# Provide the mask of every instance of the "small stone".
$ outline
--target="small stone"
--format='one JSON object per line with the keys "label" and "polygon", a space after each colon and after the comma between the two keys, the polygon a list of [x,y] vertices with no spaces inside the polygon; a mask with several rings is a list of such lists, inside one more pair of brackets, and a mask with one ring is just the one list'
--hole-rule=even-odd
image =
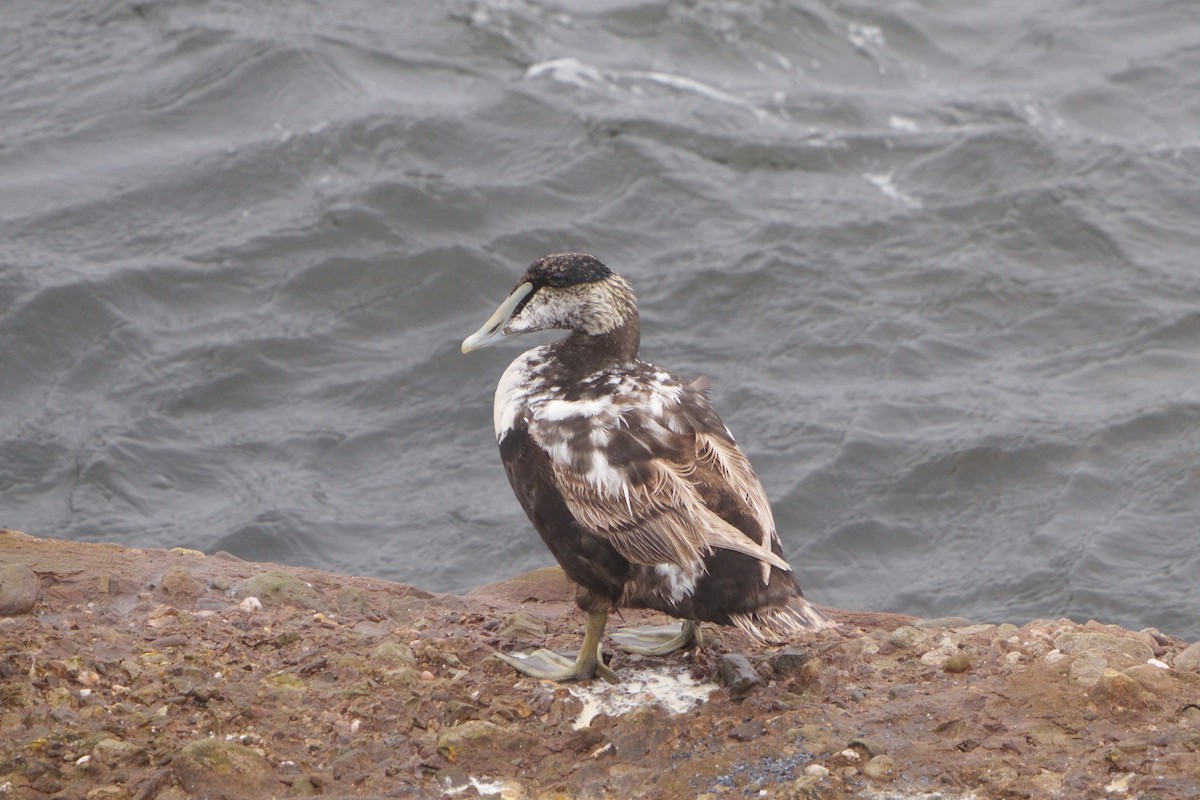
{"label": "small stone", "polygon": [[995,632],[995,637],[1006,640],[1019,636],[1019,628],[1011,623],[1002,623],[997,628]]}
{"label": "small stone", "polygon": [[244,612],[251,613],[263,610],[263,606],[260,600],[254,596],[248,596],[242,600],[238,607]]}
{"label": "small stone", "polygon": [[869,758],[882,754],[884,750],[882,747],[873,741],[862,737],[857,737],[849,741],[848,746],[865,754]]}
{"label": "small stone", "polygon": [[1184,649],[1174,657],[1173,665],[1175,669],[1181,672],[1193,672],[1200,671],[1200,642],[1197,642]]}
{"label": "small stone", "polygon": [[716,667],[719,681],[728,687],[732,695],[736,697],[747,693],[754,687],[762,684],[762,678],[754,668],[746,656],[739,654],[725,654],[718,659]]}
{"label": "small stone", "polygon": [[921,649],[928,637],[926,633],[913,626],[903,626],[893,631],[890,635],[888,641],[894,646],[901,649],[912,650]]}
{"label": "small stone", "polygon": [[137,745],[114,738],[106,738],[98,742],[91,751],[91,755],[97,762],[107,766],[128,765],[136,758],[144,754],[145,750]]}
{"label": "small stone", "polygon": [[23,615],[31,612],[37,604],[41,588],[40,579],[32,569],[23,564],[6,564],[0,567],[0,617],[6,617]]}
{"label": "small stone", "polygon": [[1103,654],[1096,650],[1088,650],[1077,654],[1071,663],[1069,676],[1071,681],[1085,687],[1092,687],[1098,683],[1108,664]]}
{"label": "small stone", "polygon": [[289,792],[289,796],[298,797],[310,797],[317,796],[321,793],[319,788],[309,776],[300,776],[293,781]]}
{"label": "small stone", "polygon": [[1141,688],[1155,695],[1167,696],[1177,687],[1177,678],[1171,675],[1168,669],[1160,668],[1150,663],[1123,670],[1125,674],[1136,681]]}
{"label": "small stone", "polygon": [[891,699],[895,699],[908,696],[914,693],[917,689],[918,685],[914,683],[904,683],[895,685],[889,688],[888,694]]}
{"label": "small stone", "polygon": [[465,771],[461,767],[453,766],[446,769],[438,770],[435,774],[435,780],[444,792],[448,794],[456,794],[466,789],[470,784],[470,780]]}
{"label": "small stone", "polygon": [[279,606],[284,605],[307,609],[315,609],[320,603],[320,597],[312,586],[288,573],[280,571],[271,571],[256,575],[242,583],[237,590],[237,597],[256,597],[265,606]]}
{"label": "small stone", "polygon": [[536,740],[531,736],[521,732],[516,728],[507,728],[488,721],[480,720],[469,720],[444,730],[436,741],[437,752],[451,762],[455,762],[464,751],[522,753],[528,752],[533,746]]}
{"label": "small stone", "polygon": [[1104,670],[1097,685],[1098,694],[1118,706],[1129,708],[1139,708],[1145,705],[1141,688],[1135,679],[1119,671],[1110,668]]}
{"label": "small stone", "polygon": [[879,755],[870,759],[862,768],[862,773],[873,780],[883,782],[888,782],[893,780],[895,776],[895,762],[890,756],[884,755]]}
{"label": "small stone", "polygon": [[1126,636],[1090,631],[1067,631],[1054,639],[1054,647],[1070,655],[1091,650],[1097,651],[1107,657],[1119,654],[1132,659],[1133,663],[1144,663],[1155,655],[1151,646],[1146,640],[1150,637],[1133,638]]}
{"label": "small stone", "polygon": [[496,631],[497,636],[507,640],[516,641],[543,641],[548,634],[545,624],[542,620],[524,611],[517,611],[504,622]]}
{"label": "small stone", "polygon": [[1030,779],[1031,784],[1042,791],[1046,796],[1058,796],[1062,792],[1064,779],[1062,774],[1042,769],[1039,774]]}
{"label": "small stone", "polygon": [[829,769],[820,764],[811,764],[806,766],[804,770],[805,774],[820,777],[825,777],[830,773]]}
{"label": "small stone", "polygon": [[777,674],[784,675],[796,674],[800,672],[809,659],[809,655],[802,647],[788,646],[772,656],[771,661],[772,667]]}
{"label": "small stone", "polygon": [[183,747],[172,761],[172,769],[182,788],[191,795],[238,797],[271,797],[279,794],[281,786],[269,761],[257,752],[240,744],[213,738],[204,738],[192,742]]}
{"label": "small stone", "polygon": [[1069,658],[1066,654],[1061,651],[1054,649],[1047,653],[1043,658],[1046,664],[1053,665],[1066,660]]}
{"label": "small stone", "polygon": [[389,640],[381,643],[371,651],[371,660],[388,666],[403,665],[415,665],[416,661],[413,651],[408,645]]}
{"label": "small stone", "polygon": [[85,796],[86,800],[127,800],[129,794],[125,787],[115,784],[109,784],[94,788],[88,791]]}
{"label": "small stone", "polygon": [[766,733],[766,729],[763,723],[758,720],[751,720],[734,727],[729,733],[729,737],[737,741],[752,741],[762,737]]}
{"label": "small stone", "polygon": [[[808,774],[799,778],[786,787],[786,794],[774,795],[789,800],[825,800],[831,796],[828,792],[828,787],[822,786],[824,776]],[[713,795],[714,800],[719,796]]]}
{"label": "small stone", "polygon": [[970,659],[965,652],[960,651],[949,656],[942,667],[944,672],[953,674],[964,673],[972,669],[972,665]]}
{"label": "small stone", "polygon": [[204,590],[203,586],[185,570],[173,567],[164,574],[156,589],[156,594],[164,600],[168,599],[181,602],[189,602],[195,600]]}

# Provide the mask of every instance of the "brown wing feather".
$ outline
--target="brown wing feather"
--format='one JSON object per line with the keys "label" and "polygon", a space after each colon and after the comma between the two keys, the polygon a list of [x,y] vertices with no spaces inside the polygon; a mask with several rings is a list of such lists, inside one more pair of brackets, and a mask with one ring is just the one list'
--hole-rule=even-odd
{"label": "brown wing feather", "polygon": [[[647,565],[669,563],[691,570],[714,548],[744,553],[762,561],[764,582],[768,582],[771,565],[790,572],[789,564],[770,549],[776,536],[765,494],[744,456],[731,441],[718,435],[671,431],[658,420],[633,420],[608,427],[606,439],[613,448],[628,438],[620,448],[621,457],[611,464],[600,452],[594,458],[603,459],[590,477],[574,463],[555,462],[555,480],[567,505],[577,520],[608,540],[628,561]],[[723,495],[736,497],[747,513],[759,522],[765,541],[757,541],[722,518],[705,501],[705,496]],[[609,474],[610,481],[597,480],[597,474]]]}

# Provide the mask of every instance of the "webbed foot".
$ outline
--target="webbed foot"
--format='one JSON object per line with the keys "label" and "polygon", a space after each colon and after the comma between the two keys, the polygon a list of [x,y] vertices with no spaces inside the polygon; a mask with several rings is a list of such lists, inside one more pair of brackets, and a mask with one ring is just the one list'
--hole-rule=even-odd
{"label": "webbed foot", "polygon": [[556,681],[585,680],[598,676],[613,684],[618,682],[615,672],[604,663],[600,646],[607,618],[607,610],[589,612],[586,620],[584,640],[578,653],[562,654],[543,648],[525,656],[515,656],[495,652],[495,657],[522,673],[539,679]]}
{"label": "webbed foot", "polygon": [[543,648],[524,656],[517,656],[495,652],[494,657],[510,665],[519,672],[541,680],[549,680],[559,682],[574,680],[588,680],[595,676],[601,677],[608,682],[615,684],[618,680],[615,672],[602,661],[597,652],[595,659],[580,659],[575,652],[560,653]]}
{"label": "webbed foot", "polygon": [[613,632],[610,637],[621,649],[631,653],[648,656],[659,656],[668,654],[693,645],[702,646],[702,638],[698,624],[692,620],[685,620],[680,628],[669,625],[621,629]]}

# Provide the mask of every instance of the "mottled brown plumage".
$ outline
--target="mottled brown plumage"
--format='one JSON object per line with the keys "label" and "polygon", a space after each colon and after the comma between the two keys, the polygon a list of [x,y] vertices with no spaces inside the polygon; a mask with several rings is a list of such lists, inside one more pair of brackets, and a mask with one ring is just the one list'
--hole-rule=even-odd
{"label": "mottled brown plumage", "polygon": [[[630,284],[589,255],[559,253],[534,262],[492,318],[462,345],[464,352],[492,344],[507,335],[554,328],[569,331],[562,341],[532,349],[516,359],[502,376],[495,397],[494,422],[502,459],[518,500],[568,577],[578,586],[579,607],[595,616],[621,606],[657,609],[687,621],[682,635],[661,647],[633,648],[640,652],[659,652],[690,639],[699,620],[737,626],[766,642],[779,642],[830,623],[803,598],[782,550],[767,497],[750,464],[708,401],[703,381],[688,384],[637,357],[641,329]],[[506,657],[514,666],[541,677],[584,678],[603,669],[598,647],[604,619],[590,615],[587,639],[578,661],[568,665],[546,653],[537,666]]]}

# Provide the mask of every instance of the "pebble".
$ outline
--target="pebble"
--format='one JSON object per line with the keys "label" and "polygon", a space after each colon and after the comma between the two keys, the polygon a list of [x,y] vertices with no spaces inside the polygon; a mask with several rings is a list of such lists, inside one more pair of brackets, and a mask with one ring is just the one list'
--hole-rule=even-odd
{"label": "pebble", "polygon": [[263,606],[260,600],[255,596],[248,596],[239,604],[239,608],[243,611],[249,613],[257,612],[262,610]]}
{"label": "pebble", "polygon": [[804,768],[804,774],[819,777],[825,777],[830,773],[829,769],[820,764],[811,764]]}
{"label": "pebble", "polygon": [[40,579],[32,569],[23,564],[7,564],[0,567],[0,617],[17,616],[29,613],[34,609],[38,601],[41,588]]}
{"label": "pebble", "polygon": [[786,675],[797,673],[802,669],[809,659],[809,655],[802,647],[788,646],[773,656],[771,660],[772,667],[777,674]]}
{"label": "pebble", "polygon": [[271,571],[256,575],[245,581],[237,588],[236,596],[244,598],[254,596],[265,606],[279,606],[284,605],[307,609],[315,609],[320,603],[320,597],[311,585],[290,574],[280,571]]}
{"label": "pebble", "polygon": [[1108,665],[1107,661],[1102,653],[1097,650],[1087,650],[1075,656],[1071,663],[1069,677],[1071,681],[1084,687],[1093,687],[1098,683]]}
{"label": "pebble", "polygon": [[765,735],[766,729],[763,723],[758,720],[751,720],[737,726],[730,730],[729,737],[737,741],[753,741]]}
{"label": "pebble", "polygon": [[1106,656],[1120,654],[1130,657],[1137,663],[1144,663],[1155,655],[1149,644],[1142,640],[1111,634],[1088,631],[1068,631],[1056,637],[1054,641],[1054,647],[1069,654],[1081,653],[1085,651],[1097,651]]}
{"label": "pebble", "polygon": [[927,639],[927,634],[913,626],[902,626],[891,633],[888,640],[892,645],[898,648],[912,650],[918,649]]}
{"label": "pebble", "polygon": [[966,653],[960,651],[949,656],[943,666],[943,672],[955,674],[968,672],[972,667],[970,659]]}
{"label": "pebble", "polygon": [[746,694],[754,687],[762,684],[762,678],[754,668],[746,656],[739,654],[725,654],[718,659],[716,667],[719,681],[728,687],[732,695],[737,696]]}
{"label": "pebble", "polygon": [[862,767],[862,773],[873,780],[884,782],[893,780],[895,776],[895,762],[890,756],[884,755],[880,755],[872,758]]}
{"label": "pebble", "polygon": [[873,741],[862,737],[856,737],[849,741],[848,746],[853,749],[863,752],[870,758],[881,754],[885,751],[880,745]]}
{"label": "pebble", "polygon": [[268,797],[281,794],[282,784],[277,780],[273,766],[267,759],[249,747],[213,738],[203,738],[185,745],[171,761],[171,768],[184,791],[195,796]]}
{"label": "pebble", "polygon": [[1176,670],[1183,672],[1191,672],[1200,671],[1200,642],[1197,642],[1184,649],[1175,658],[1173,663]]}

